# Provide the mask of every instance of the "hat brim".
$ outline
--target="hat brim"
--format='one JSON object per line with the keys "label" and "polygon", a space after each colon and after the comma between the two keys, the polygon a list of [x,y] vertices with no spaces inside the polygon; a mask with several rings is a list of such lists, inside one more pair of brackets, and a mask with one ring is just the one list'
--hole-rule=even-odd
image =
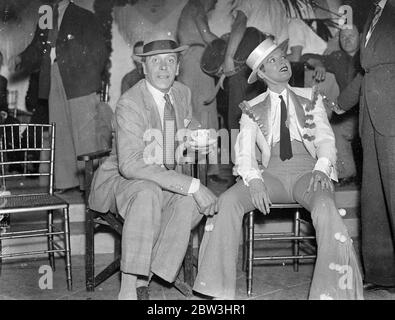
{"label": "hat brim", "polygon": [[188,45],[184,45],[177,48],[171,49],[163,49],[150,51],[145,53],[135,54],[135,56],[142,57],[150,56],[159,54],[172,53],[179,53],[184,51],[188,49],[189,47]]}
{"label": "hat brim", "polygon": [[[259,68],[265,59],[266,57],[262,59],[261,63],[259,63],[258,67],[253,70],[252,71],[247,81],[249,85],[257,81],[258,79],[257,73],[259,69]],[[285,51],[288,45],[289,39],[287,39],[278,45],[270,51],[267,55],[267,56],[269,55],[277,49],[279,48]]]}

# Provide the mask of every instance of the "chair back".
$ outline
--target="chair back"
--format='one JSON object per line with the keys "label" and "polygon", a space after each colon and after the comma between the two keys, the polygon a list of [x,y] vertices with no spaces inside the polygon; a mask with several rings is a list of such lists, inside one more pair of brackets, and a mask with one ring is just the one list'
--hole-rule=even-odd
{"label": "chair back", "polygon": [[[49,124],[0,124],[0,180],[1,188],[4,192],[7,188],[6,183],[11,184],[11,179],[14,182],[12,186],[18,186],[17,184],[21,178],[34,177],[39,177],[41,176],[48,177],[49,183],[45,193],[53,194],[54,182],[55,132],[55,123]],[[31,152],[45,152],[47,156],[42,156],[37,160],[29,160],[27,156]],[[25,168],[30,164],[38,164],[39,168],[39,173],[30,173]],[[25,169],[20,172],[10,172],[9,167],[12,165],[19,165]],[[35,190],[32,194],[43,193]],[[49,143],[45,137],[47,134],[49,138]],[[24,188],[23,193],[26,194],[26,188]]]}

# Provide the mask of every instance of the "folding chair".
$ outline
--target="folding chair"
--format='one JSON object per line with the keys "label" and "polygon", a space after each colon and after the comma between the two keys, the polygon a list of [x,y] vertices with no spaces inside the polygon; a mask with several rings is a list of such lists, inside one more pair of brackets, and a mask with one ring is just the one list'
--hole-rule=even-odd
{"label": "folding chair", "polygon": [[[247,271],[247,292],[248,296],[252,296],[253,280],[253,269],[255,261],[261,261],[276,260],[285,261],[292,260],[294,272],[299,270],[299,261],[302,259],[315,259],[317,254],[301,254],[301,249],[306,249],[310,252],[315,250],[315,248],[310,242],[315,240],[317,238],[312,235],[301,235],[301,223],[309,224],[308,221],[301,219],[300,213],[301,205],[297,203],[285,204],[271,204],[271,210],[279,210],[288,209],[295,210],[293,221],[293,232],[262,233],[255,233],[254,228],[255,224],[254,215],[256,214],[256,210],[247,213],[244,222],[243,262],[243,269]],[[292,241],[292,255],[262,256],[254,256],[254,245],[256,241]],[[301,242],[303,243],[304,247],[300,246]]]}
{"label": "folding chair", "polygon": [[[0,125],[0,164],[3,194],[0,198],[0,215],[10,214],[12,226],[12,216],[21,213],[28,212],[47,211],[47,227],[41,229],[33,228],[21,231],[13,232],[7,232],[0,231],[0,249],[2,241],[7,240],[26,238],[47,237],[48,248],[44,250],[29,251],[25,252],[4,253],[0,250],[0,266],[3,259],[12,257],[34,255],[46,253],[48,254],[50,266],[55,270],[55,253],[64,253],[66,261],[66,266],[67,284],[68,290],[72,290],[72,275],[69,218],[69,204],[65,201],[53,194],[54,176],[55,123],[50,125],[34,124],[6,124]],[[42,176],[47,177],[49,181],[49,186],[44,188],[43,192],[39,192],[36,188],[20,188],[12,189],[10,194],[6,195],[6,183],[10,184],[11,180],[18,181],[22,178],[31,177],[39,177]],[[26,160],[18,161],[10,161],[11,155],[16,152],[45,152],[49,153],[49,160],[40,160],[30,161]],[[11,173],[7,172],[8,166],[16,164],[24,164],[35,163],[42,165],[39,173],[27,173],[26,169],[23,173]],[[59,229],[54,223],[54,214],[57,210],[61,210],[63,217],[63,230]],[[50,139],[48,147],[44,141],[44,130],[48,129]],[[54,236],[63,236],[64,245],[60,247]],[[27,139],[22,141],[22,132],[26,130]]]}

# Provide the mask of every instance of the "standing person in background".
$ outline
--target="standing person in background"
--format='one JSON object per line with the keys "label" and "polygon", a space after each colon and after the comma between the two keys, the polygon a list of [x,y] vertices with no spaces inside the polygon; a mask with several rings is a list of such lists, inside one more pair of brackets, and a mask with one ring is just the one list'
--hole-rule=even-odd
{"label": "standing person in background", "polygon": [[[0,103],[1,121],[2,123],[7,118],[8,114],[8,102],[7,98],[8,94],[7,85],[8,87],[8,82],[6,78],[4,76],[0,75]],[[0,53],[0,70],[3,64],[3,56],[1,52]]]}
{"label": "standing person in background", "polygon": [[132,59],[135,66],[135,68],[124,76],[122,80],[121,87],[121,94],[125,93],[126,91],[132,87],[144,77],[143,69],[140,56],[135,55],[142,53],[143,45],[143,41],[138,41],[133,45],[133,50]]}
{"label": "standing person in background", "polygon": [[[233,13],[234,19],[225,57],[224,66],[224,70],[225,74],[231,74],[235,68],[233,59],[239,44],[241,41],[247,27],[254,27],[260,31],[274,36],[278,44],[284,43],[288,38],[288,23],[285,9],[281,1],[275,0],[236,0],[234,4]],[[248,92],[251,87],[247,85],[248,71],[247,69],[234,75],[228,78],[228,94],[229,112],[228,117],[229,129],[239,129],[239,121],[241,114],[241,110],[237,106],[245,99],[251,98],[257,95],[256,91]]]}
{"label": "standing person in background", "polygon": [[[207,105],[205,101],[215,93],[215,85],[214,78],[209,76],[202,71],[200,65],[200,61],[204,51],[205,46],[217,38],[209,29],[207,18],[207,12],[213,9],[217,0],[189,0],[181,14],[178,25],[178,37],[181,45],[188,45],[189,48],[182,58],[180,64],[180,74],[177,79],[191,89],[192,97],[193,116],[201,123],[202,128],[218,130],[218,123],[217,104],[215,99]],[[219,164],[209,164],[208,169],[208,177],[213,181],[219,183],[225,183],[228,181],[219,176]]]}
{"label": "standing person in background", "polygon": [[347,110],[354,106],[360,98],[360,133],[363,152],[361,200],[362,252],[365,275],[365,290],[387,289],[395,292],[395,192],[395,80],[395,0],[380,0],[371,12],[366,24],[361,38],[360,55],[361,65],[365,72],[357,76],[342,93],[337,101],[342,109]]}
{"label": "standing person in background", "polygon": [[52,6],[53,29],[41,29],[38,24],[33,40],[30,45],[19,55],[10,59],[10,70],[22,71],[26,73],[30,73],[38,68],[40,72],[39,81],[39,99],[48,99],[49,105],[49,122],[56,122],[55,163],[55,187],[59,193],[78,187],[82,189],[84,185],[82,168],[77,161],[77,155],[97,151],[98,147],[96,130],[97,106],[100,101],[99,92],[103,83],[101,77],[108,55],[101,29],[93,13],[76,5],[69,0],[42,0],[43,3]]}

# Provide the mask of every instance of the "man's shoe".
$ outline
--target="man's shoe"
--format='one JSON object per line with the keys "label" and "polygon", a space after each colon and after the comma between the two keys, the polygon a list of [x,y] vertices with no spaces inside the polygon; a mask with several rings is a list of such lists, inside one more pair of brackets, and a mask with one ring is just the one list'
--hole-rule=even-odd
{"label": "man's shoe", "polygon": [[136,289],[137,295],[137,300],[150,300],[149,297],[149,291],[148,287],[144,286],[143,287],[139,287]]}
{"label": "man's shoe", "polygon": [[366,291],[372,291],[370,292],[376,291],[383,290],[387,291],[391,293],[395,293],[395,286],[385,286],[379,285],[372,283],[368,283],[368,282],[363,284],[363,289]]}

